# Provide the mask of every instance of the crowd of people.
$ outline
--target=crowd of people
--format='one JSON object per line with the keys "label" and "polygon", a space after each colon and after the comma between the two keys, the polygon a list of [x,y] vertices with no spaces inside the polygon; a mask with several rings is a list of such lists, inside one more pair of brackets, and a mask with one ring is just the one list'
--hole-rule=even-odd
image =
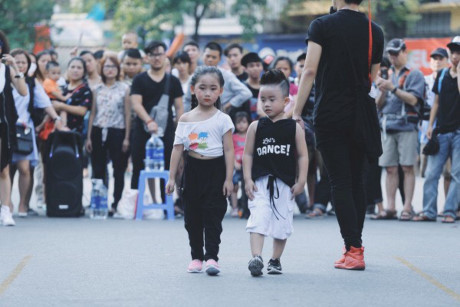
{"label": "crowd of people", "polygon": [[[54,129],[76,131],[81,135],[91,162],[92,178],[105,178],[107,162],[111,161],[113,166],[114,186],[113,202],[110,215],[115,213],[124,188],[124,175],[131,160],[132,164],[131,189],[137,189],[139,173],[144,167],[145,143],[157,126],[148,113],[159,100],[166,88],[169,92],[168,124],[163,137],[165,145],[165,166],[169,167],[176,126],[182,114],[190,110],[193,104],[189,83],[194,72],[200,65],[218,67],[225,54],[227,69],[219,68],[225,81],[221,99],[223,111],[231,116],[236,129],[232,136],[235,152],[233,182],[235,187],[230,196],[231,216],[248,218],[247,197],[244,191],[242,160],[247,130],[251,122],[265,116],[259,96],[261,74],[269,68],[279,69],[289,80],[289,101],[285,108],[286,117],[292,117],[299,83],[306,57],[305,53],[298,56],[295,62],[285,56],[261,58],[254,52],[245,53],[241,45],[234,43],[223,49],[218,43],[208,42],[201,55],[200,45],[190,40],[169,60],[166,55],[167,46],[160,42],[152,42],[143,50],[137,49],[137,36],[133,33],[126,33],[122,40],[123,51],[116,53],[111,51],[91,52],[87,50],[76,52],[68,63],[60,63],[55,50],[46,50],[35,55],[21,49],[9,50],[6,36],[1,34],[2,74],[5,85],[2,106],[2,127],[9,123],[8,129],[2,129],[2,163],[1,182],[2,220],[4,225],[15,224],[12,217],[11,184],[17,170],[19,174],[18,186],[20,197],[17,216],[23,217],[36,213],[28,207],[34,187],[38,203],[45,203],[44,186],[44,169],[40,157],[48,136]],[[442,45],[431,53],[432,74],[425,76],[418,70],[407,66],[408,51],[403,39],[393,39],[387,43],[378,79],[373,85],[373,92],[378,108],[382,133],[383,153],[378,162],[370,166],[367,194],[368,211],[372,219],[394,219],[420,221],[435,221],[437,216],[437,186],[440,175],[444,173],[446,200],[443,214],[445,222],[453,222],[458,216],[458,137],[459,119],[456,80],[459,59],[460,43],[457,36],[445,49]],[[300,211],[310,219],[334,212],[334,205],[328,213],[327,207],[331,200],[329,178],[320,153],[316,149],[316,140],[313,119],[315,104],[314,86],[300,113],[305,130],[305,138],[310,159],[305,191],[295,198]],[[415,213],[412,204],[416,173],[425,178],[422,213]],[[15,147],[15,128],[22,133],[30,129],[34,140],[31,152],[23,153]],[[428,156],[423,153],[427,143],[436,137],[440,146],[439,154]],[[385,190],[388,202],[384,208],[380,180],[383,167],[386,172]],[[398,215],[396,211],[396,195],[398,188],[403,200],[403,211]],[[177,214],[183,214],[184,207],[179,196],[175,208]],[[452,103],[448,106],[442,101],[447,99]],[[66,64],[65,73],[61,73],[61,67]]]}
{"label": "crowd of people", "polygon": [[[261,255],[265,236],[274,237],[273,255],[268,264],[268,274],[281,274],[280,260],[287,238],[291,235],[294,206],[309,219],[328,214],[336,214],[345,244],[343,257],[335,263],[335,268],[363,270],[365,266],[362,233],[366,208],[372,220],[435,221],[440,213],[443,223],[453,223],[459,218],[460,184],[460,80],[457,75],[460,68],[460,36],[454,37],[450,43],[433,50],[430,57],[432,74],[425,76],[417,69],[408,66],[408,49],[403,39],[393,38],[384,46],[383,31],[358,10],[359,1],[337,1],[337,11],[316,20],[310,25],[307,35],[308,50],[293,61],[285,56],[261,58],[256,52],[246,52],[241,45],[234,43],[223,48],[217,42],[208,42],[201,51],[199,43],[190,40],[171,58],[167,57],[167,47],[162,41],[152,41],[142,50],[138,49],[136,33],[126,33],[122,38],[122,52],[74,50],[68,63],[61,63],[55,50],[45,50],[35,55],[23,49],[10,50],[7,37],[0,31],[0,155],[1,161],[0,184],[1,219],[3,226],[13,226],[12,183],[17,169],[19,194],[18,217],[38,214],[29,207],[34,185],[37,201],[46,204],[44,156],[48,137],[54,130],[73,131],[81,137],[85,146],[84,169],[91,163],[91,177],[108,181],[107,164],[112,161],[114,182],[113,201],[108,216],[117,217],[117,206],[123,195],[126,169],[132,162],[131,189],[138,189],[140,171],[144,169],[145,147],[151,134],[159,134],[164,144],[165,169],[170,170],[169,182],[160,182],[161,198],[176,191],[175,214],[183,215],[190,242],[192,260],[187,270],[199,273],[205,260],[208,275],[219,274],[218,255],[223,218],[230,204],[230,216],[248,219],[246,230],[250,233],[252,259],[248,267],[253,277],[262,275],[263,262]],[[422,212],[414,212],[413,200],[416,174],[424,177]],[[443,213],[437,211],[438,181],[443,172],[446,197]],[[162,128],[150,112],[165,100],[168,107]],[[399,189],[404,206],[399,215],[396,209],[396,194]],[[387,203],[383,206],[382,169],[386,171],[385,188]],[[351,25],[332,33],[336,22]],[[224,54],[228,70],[219,66]],[[372,101],[372,107],[360,104]]]}

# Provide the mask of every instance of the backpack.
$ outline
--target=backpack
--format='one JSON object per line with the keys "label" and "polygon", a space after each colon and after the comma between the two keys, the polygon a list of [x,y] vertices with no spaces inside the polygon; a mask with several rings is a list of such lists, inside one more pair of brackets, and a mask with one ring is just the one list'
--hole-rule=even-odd
{"label": "backpack", "polygon": [[[428,98],[427,84],[425,83],[423,97],[418,111],[417,109],[417,113],[420,120],[429,120],[430,117],[431,107],[427,102]],[[408,75],[410,74],[411,70],[410,71],[409,69],[404,72],[403,76],[399,79],[399,84],[398,88],[403,89],[406,80]],[[406,114],[405,110],[400,114]],[[403,102],[403,108],[405,108],[405,104]]]}

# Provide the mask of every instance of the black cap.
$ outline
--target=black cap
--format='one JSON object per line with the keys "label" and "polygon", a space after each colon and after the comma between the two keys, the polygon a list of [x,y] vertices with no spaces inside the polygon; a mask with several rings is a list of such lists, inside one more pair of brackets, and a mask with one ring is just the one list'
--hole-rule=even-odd
{"label": "black cap", "polygon": [[241,60],[241,64],[245,67],[247,67],[247,64],[250,63],[254,62],[258,62],[262,63],[263,62],[262,60],[257,53],[253,52],[250,52],[243,56]]}
{"label": "black cap", "polygon": [[454,50],[460,50],[460,36],[455,36],[449,44],[447,44],[447,46],[451,51]]}
{"label": "black cap", "polygon": [[448,56],[447,50],[443,48],[438,48],[436,49],[431,53],[430,57],[439,56],[444,57],[442,58],[447,58]]}
{"label": "black cap", "polygon": [[396,38],[389,41],[386,47],[386,51],[389,52],[398,52],[406,49],[406,45],[403,39]]}

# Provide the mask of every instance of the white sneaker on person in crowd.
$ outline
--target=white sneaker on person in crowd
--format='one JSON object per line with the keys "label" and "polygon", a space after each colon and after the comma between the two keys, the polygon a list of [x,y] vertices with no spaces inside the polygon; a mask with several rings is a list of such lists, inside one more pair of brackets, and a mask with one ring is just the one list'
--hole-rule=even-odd
{"label": "white sneaker on person in crowd", "polygon": [[28,216],[28,213],[26,212],[18,212],[18,216],[21,218],[24,218]]}
{"label": "white sneaker on person in crowd", "polygon": [[239,213],[237,208],[235,208],[231,210],[231,217],[239,217]]}
{"label": "white sneaker on person in crowd", "polygon": [[5,226],[15,226],[15,222],[13,218],[12,214],[9,207],[4,205],[2,205],[1,208],[1,215],[0,213],[2,224]]}

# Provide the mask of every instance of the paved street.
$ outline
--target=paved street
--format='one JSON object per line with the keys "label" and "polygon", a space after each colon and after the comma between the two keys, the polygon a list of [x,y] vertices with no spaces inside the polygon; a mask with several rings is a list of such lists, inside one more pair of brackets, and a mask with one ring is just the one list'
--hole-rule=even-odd
{"label": "paved street", "polygon": [[[221,276],[209,277],[204,274],[188,274],[185,270],[189,260],[188,242],[182,219],[173,221],[149,220],[139,222],[128,220],[115,220],[97,221],[86,218],[66,219],[40,217],[16,218],[17,227],[0,227],[1,264],[0,269],[0,306],[280,306],[434,306],[460,306],[460,231],[457,224],[421,223],[390,221],[366,221],[364,239],[367,267],[364,272],[341,271],[333,268],[333,262],[339,257],[342,244],[335,217],[327,217],[316,220],[307,220],[296,214],[294,223],[295,232],[289,241],[282,262],[284,275],[251,278],[246,266],[250,256],[248,236],[245,232],[245,221],[225,217],[220,256]],[[263,256],[265,263],[270,258],[271,241],[267,241]]]}

